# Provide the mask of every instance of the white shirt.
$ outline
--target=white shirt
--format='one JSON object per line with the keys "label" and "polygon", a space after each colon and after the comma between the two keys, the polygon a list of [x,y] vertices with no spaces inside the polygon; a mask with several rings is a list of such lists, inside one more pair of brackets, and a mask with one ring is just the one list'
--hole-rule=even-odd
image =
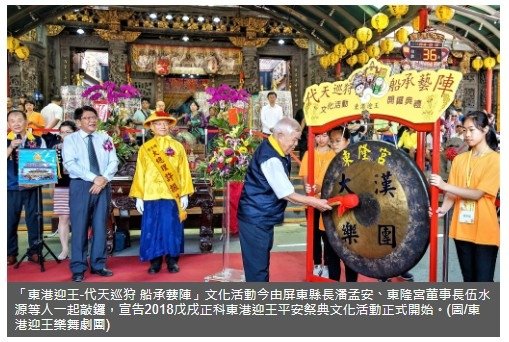
{"label": "white shirt", "polygon": [[[43,117],[46,124],[46,128],[52,129],[59,129],[60,126],[63,120],[63,108],[55,103],[51,102],[41,110],[41,114]],[[54,119],[58,119],[60,121],[53,127],[49,127],[48,125],[52,123]]]}
{"label": "white shirt", "polygon": [[[80,130],[71,134],[64,139],[62,154],[64,167],[69,172],[69,176],[74,179],[79,178],[91,182],[95,179],[96,175],[90,171],[90,166],[88,154],[88,133],[82,130]],[[116,153],[111,137],[104,133],[93,132],[92,137],[101,175],[111,181],[117,171],[119,162]],[[106,148],[111,147],[112,149]],[[110,145],[107,141],[111,143]]]}
{"label": "white shirt", "polygon": [[274,157],[267,160],[260,165],[261,170],[278,199],[281,199],[290,195],[295,192],[294,186],[293,186],[285,172],[284,167],[280,159]]}
{"label": "white shirt", "polygon": [[272,134],[271,130],[279,120],[283,119],[283,112],[282,107],[276,104],[274,106],[270,106],[270,103],[262,107],[260,117],[262,125],[262,132],[266,134]]}

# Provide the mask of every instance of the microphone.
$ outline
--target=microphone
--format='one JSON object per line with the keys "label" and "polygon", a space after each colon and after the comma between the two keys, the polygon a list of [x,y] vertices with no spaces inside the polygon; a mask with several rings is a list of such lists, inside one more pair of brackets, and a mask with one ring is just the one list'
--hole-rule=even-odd
{"label": "microphone", "polygon": [[[21,134],[18,133],[16,136],[16,140],[17,139],[21,140],[22,138]],[[18,146],[14,147],[15,149],[19,148],[19,144]]]}

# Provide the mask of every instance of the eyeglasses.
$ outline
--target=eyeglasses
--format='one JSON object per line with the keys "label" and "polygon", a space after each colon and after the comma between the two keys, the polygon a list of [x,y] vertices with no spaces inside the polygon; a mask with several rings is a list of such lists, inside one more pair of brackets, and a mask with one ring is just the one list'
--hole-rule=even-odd
{"label": "eyeglasses", "polygon": [[90,117],[83,117],[79,120],[84,121],[97,121],[98,119],[98,117],[97,116],[94,116]]}

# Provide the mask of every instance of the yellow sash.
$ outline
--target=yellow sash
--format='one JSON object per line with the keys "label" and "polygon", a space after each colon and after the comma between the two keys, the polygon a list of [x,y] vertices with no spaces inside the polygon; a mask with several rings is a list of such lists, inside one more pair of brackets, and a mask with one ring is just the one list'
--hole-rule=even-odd
{"label": "yellow sash", "polygon": [[163,179],[171,193],[177,203],[178,208],[179,212],[179,217],[181,222],[187,218],[187,212],[181,207],[180,200],[179,175],[178,173],[169,161],[167,156],[163,155],[158,149],[156,139],[152,139],[145,143],[145,148],[147,149],[149,157],[156,167],[162,176]]}

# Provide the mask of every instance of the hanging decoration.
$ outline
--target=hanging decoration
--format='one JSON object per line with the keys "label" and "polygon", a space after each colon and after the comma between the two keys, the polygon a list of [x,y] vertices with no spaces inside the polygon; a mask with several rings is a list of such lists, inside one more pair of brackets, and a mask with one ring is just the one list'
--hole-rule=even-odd
{"label": "hanging decoration", "polygon": [[362,65],[366,64],[368,62],[369,58],[368,54],[364,51],[363,51],[357,55],[358,64],[359,62]]}
{"label": "hanging decoration", "polygon": [[343,43],[339,43],[334,46],[334,53],[335,53],[340,56],[339,57],[340,59],[344,57],[346,55],[347,51],[347,49]]}
{"label": "hanging decoration", "polygon": [[408,38],[409,33],[408,32],[405,28],[401,28],[396,31],[395,36],[397,41],[402,44],[406,44],[407,43],[409,39]]}
{"label": "hanging decoration", "polygon": [[387,15],[383,13],[378,13],[371,18],[371,22],[372,26],[376,29],[378,33],[380,33],[387,27],[389,23],[389,19]]}
{"label": "hanging decoration", "polygon": [[471,63],[472,68],[476,71],[479,71],[483,66],[483,59],[479,56],[478,56],[474,58],[474,59]]}
{"label": "hanging decoration", "polygon": [[356,55],[353,55],[349,57],[346,62],[347,62],[347,64],[351,67],[353,67],[356,63],[357,65],[358,59]]}
{"label": "hanging decoration", "polygon": [[27,46],[24,46],[22,45],[18,47],[14,52],[19,59],[23,61],[27,59],[28,59],[29,55],[30,55],[30,51]]}
{"label": "hanging decoration", "polygon": [[367,42],[370,41],[373,35],[372,30],[364,26],[356,30],[356,36],[357,40],[361,42],[365,46]]}
{"label": "hanging decoration", "polygon": [[347,49],[350,53],[352,53],[358,48],[359,44],[358,40],[355,37],[351,36],[347,38],[346,37],[344,44]]}
{"label": "hanging decoration", "polygon": [[443,24],[447,24],[454,16],[455,12],[454,9],[444,5],[443,5],[436,7],[435,12],[435,13],[437,17]]}
{"label": "hanging decoration", "polygon": [[10,36],[7,39],[7,49],[9,53],[14,53],[15,50],[20,46],[20,42],[17,38]]}
{"label": "hanging decoration", "polygon": [[389,54],[394,48],[394,41],[391,39],[387,38],[380,40],[380,49],[383,54]]}
{"label": "hanging decoration", "polygon": [[329,60],[329,56],[327,55],[325,55],[320,57],[319,62],[323,69],[324,69],[328,68],[330,64]]}
{"label": "hanging decoration", "polygon": [[489,57],[485,57],[483,61],[483,65],[485,69],[491,70],[496,64],[496,59],[490,56]]}
{"label": "hanging decoration", "polygon": [[7,38],[7,49],[9,53],[14,55],[18,58],[23,61],[29,58],[30,52],[29,48],[26,46],[21,44],[20,40],[14,37],[10,36],[8,37]]}
{"label": "hanging decoration", "polygon": [[413,32],[419,32],[420,24],[420,17],[418,16],[416,16],[411,22],[413,30],[415,31]]}
{"label": "hanging decoration", "polygon": [[388,8],[389,6],[390,13],[398,19],[398,20],[408,12],[409,8],[409,6],[407,5],[389,5]]}
{"label": "hanging decoration", "polygon": [[334,66],[335,65],[339,62],[340,58],[341,57],[337,54],[333,52],[328,55],[330,66]]}
{"label": "hanging decoration", "polygon": [[500,64],[500,54],[497,54],[496,59],[497,63]]}
{"label": "hanging decoration", "polygon": [[368,46],[366,49],[367,55],[371,58],[377,58],[380,56],[381,52],[381,50],[379,46],[373,44],[373,45]]}

